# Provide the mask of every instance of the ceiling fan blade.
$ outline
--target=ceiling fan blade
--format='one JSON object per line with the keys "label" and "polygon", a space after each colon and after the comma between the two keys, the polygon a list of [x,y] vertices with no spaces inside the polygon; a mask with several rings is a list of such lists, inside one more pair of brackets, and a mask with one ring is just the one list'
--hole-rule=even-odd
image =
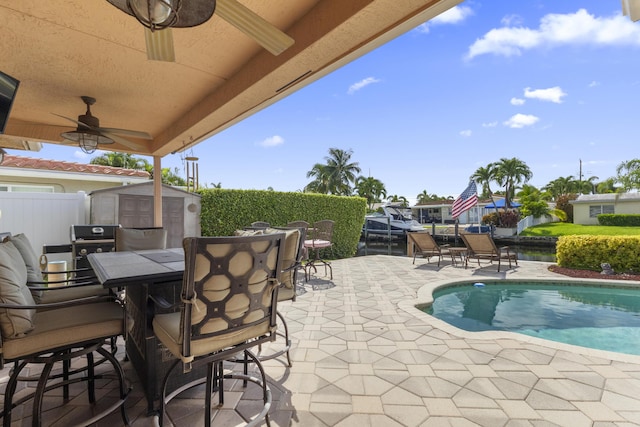
{"label": "ceiling fan blade", "polygon": [[136,150],[140,150],[144,148],[144,147],[127,139],[121,137],[113,133],[101,130],[101,133],[105,136],[112,139],[115,142],[117,142],[129,148]]}
{"label": "ceiling fan blade", "polygon": [[98,131],[100,129],[91,126],[87,124],[71,118],[54,113],[50,113],[57,116],[68,120],[72,122],[78,124],[76,125],[81,125],[86,127],[90,129]]}
{"label": "ceiling fan blade", "polygon": [[106,133],[123,135],[131,137],[143,139],[152,140],[153,138],[149,133],[141,131],[129,130],[125,129],[101,127],[97,129],[102,133]]}
{"label": "ceiling fan blade", "polygon": [[144,29],[145,33],[145,37],[147,56],[149,60],[163,61],[168,62],[175,62],[175,55],[173,39],[171,28],[153,31],[145,27]]}
{"label": "ceiling fan blade", "polygon": [[294,40],[286,34],[258,15],[235,0],[217,0],[216,5],[215,13],[235,27],[249,36],[274,55],[278,55],[294,44]]}

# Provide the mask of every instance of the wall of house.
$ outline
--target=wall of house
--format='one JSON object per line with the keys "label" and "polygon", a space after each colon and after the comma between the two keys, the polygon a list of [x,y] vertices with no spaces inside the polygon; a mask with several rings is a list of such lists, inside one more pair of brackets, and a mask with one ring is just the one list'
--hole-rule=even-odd
{"label": "wall of house", "polygon": [[597,217],[590,217],[590,206],[614,205],[614,214],[640,214],[640,201],[619,202],[605,201],[593,201],[589,203],[574,203],[573,208],[574,216],[573,223],[583,225],[598,225]]}
{"label": "wall of house", "polygon": [[49,186],[53,187],[53,192],[58,193],[76,193],[79,191],[83,191],[87,193],[97,190],[122,186],[122,182],[84,180],[79,177],[77,180],[65,179],[58,179],[33,177],[11,176],[3,175],[0,169],[0,184],[17,185],[36,185]]}

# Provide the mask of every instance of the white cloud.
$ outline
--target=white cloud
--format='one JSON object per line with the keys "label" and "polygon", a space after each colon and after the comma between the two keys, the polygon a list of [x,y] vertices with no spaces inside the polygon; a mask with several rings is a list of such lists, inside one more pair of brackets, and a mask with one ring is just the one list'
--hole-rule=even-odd
{"label": "white cloud", "polygon": [[363,88],[371,84],[380,82],[380,80],[373,77],[368,77],[356,83],[355,83],[350,86],[347,92],[350,95]]}
{"label": "white cloud", "polygon": [[522,25],[523,20],[522,17],[516,14],[510,14],[512,15],[508,15],[504,16],[501,20],[501,23],[505,26],[518,26]]}
{"label": "white cloud", "polygon": [[533,115],[528,115],[519,113],[514,115],[509,119],[503,123],[506,126],[512,128],[522,128],[526,126],[530,126],[534,124],[539,121],[539,118]]}
{"label": "white cloud", "polygon": [[472,135],[472,131],[467,129],[467,130],[460,131],[460,135],[464,137],[470,137]]}
{"label": "white cloud", "polygon": [[430,27],[435,25],[456,24],[463,22],[468,17],[473,15],[473,11],[470,7],[466,6],[456,6],[451,8],[439,15],[435,17],[429,21],[422,24],[416,28],[420,32],[427,33],[430,31]]}
{"label": "white cloud", "polygon": [[524,99],[518,98],[513,97],[512,99],[511,97],[510,103],[517,106],[522,105],[526,102]]}
{"label": "white cloud", "polygon": [[88,154],[80,150],[75,150],[73,154],[73,157],[77,159],[83,160],[88,158],[89,156]]}
{"label": "white cloud", "polygon": [[593,81],[588,84],[588,87],[593,87],[600,86],[600,82],[594,81]]}
{"label": "white cloud", "polygon": [[640,27],[627,18],[619,14],[608,17],[597,17],[591,14],[585,9],[580,9],[576,12],[567,14],[548,14],[541,18],[539,27],[534,29],[523,27],[512,27],[508,26],[492,29],[470,46],[465,59],[471,59],[482,54],[490,54],[508,56],[520,56],[524,50],[542,47],[547,48],[564,45],[640,45]]}
{"label": "white cloud", "polygon": [[567,95],[559,86],[545,89],[536,89],[532,90],[528,87],[524,89],[524,97],[532,99],[537,99],[543,101],[549,101],[555,103],[563,103],[562,98]]}
{"label": "white cloud", "polygon": [[276,135],[269,137],[258,143],[259,146],[266,147],[272,147],[284,144],[284,140],[281,136],[277,135]]}
{"label": "white cloud", "polygon": [[498,122],[496,121],[492,121],[494,122],[482,123],[482,127],[487,128],[492,128],[497,126],[498,124]]}

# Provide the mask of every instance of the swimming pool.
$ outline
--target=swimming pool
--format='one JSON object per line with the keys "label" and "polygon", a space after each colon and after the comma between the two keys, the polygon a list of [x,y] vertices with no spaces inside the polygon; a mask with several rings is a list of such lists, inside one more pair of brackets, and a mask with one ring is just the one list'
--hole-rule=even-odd
{"label": "swimming pool", "polygon": [[435,291],[433,295],[434,300],[432,306],[421,308],[425,312],[454,326],[469,331],[480,331],[493,330],[510,331],[550,340],[592,348],[631,354],[640,355],[640,289],[604,286],[572,285],[556,282],[547,284],[543,282],[529,282],[525,283],[502,281],[492,282],[458,284]]}

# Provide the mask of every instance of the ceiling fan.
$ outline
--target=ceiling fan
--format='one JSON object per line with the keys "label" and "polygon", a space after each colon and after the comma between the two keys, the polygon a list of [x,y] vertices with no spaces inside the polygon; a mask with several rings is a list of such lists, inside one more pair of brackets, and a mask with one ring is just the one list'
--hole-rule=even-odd
{"label": "ceiling fan", "polygon": [[295,43],[293,39],[236,0],[106,0],[111,4],[128,14],[134,16],[145,28],[145,37],[148,59],[173,62],[175,57],[171,27],[181,28],[201,25],[210,19],[215,12],[219,16],[253,39],[274,55],[278,55]]}
{"label": "ceiling fan", "polygon": [[96,101],[96,99],[88,96],[81,96],[82,101],[86,104],[87,108],[85,114],[79,115],[77,120],[53,113],[56,116],[61,117],[77,124],[76,130],[62,133],[61,136],[65,139],[72,141],[77,142],[82,150],[89,154],[93,153],[97,148],[99,144],[111,144],[116,142],[133,149],[142,149],[140,145],[133,142],[118,135],[122,135],[144,139],[152,139],[151,135],[145,132],[114,128],[99,127],[99,119],[91,114],[90,108]]}

